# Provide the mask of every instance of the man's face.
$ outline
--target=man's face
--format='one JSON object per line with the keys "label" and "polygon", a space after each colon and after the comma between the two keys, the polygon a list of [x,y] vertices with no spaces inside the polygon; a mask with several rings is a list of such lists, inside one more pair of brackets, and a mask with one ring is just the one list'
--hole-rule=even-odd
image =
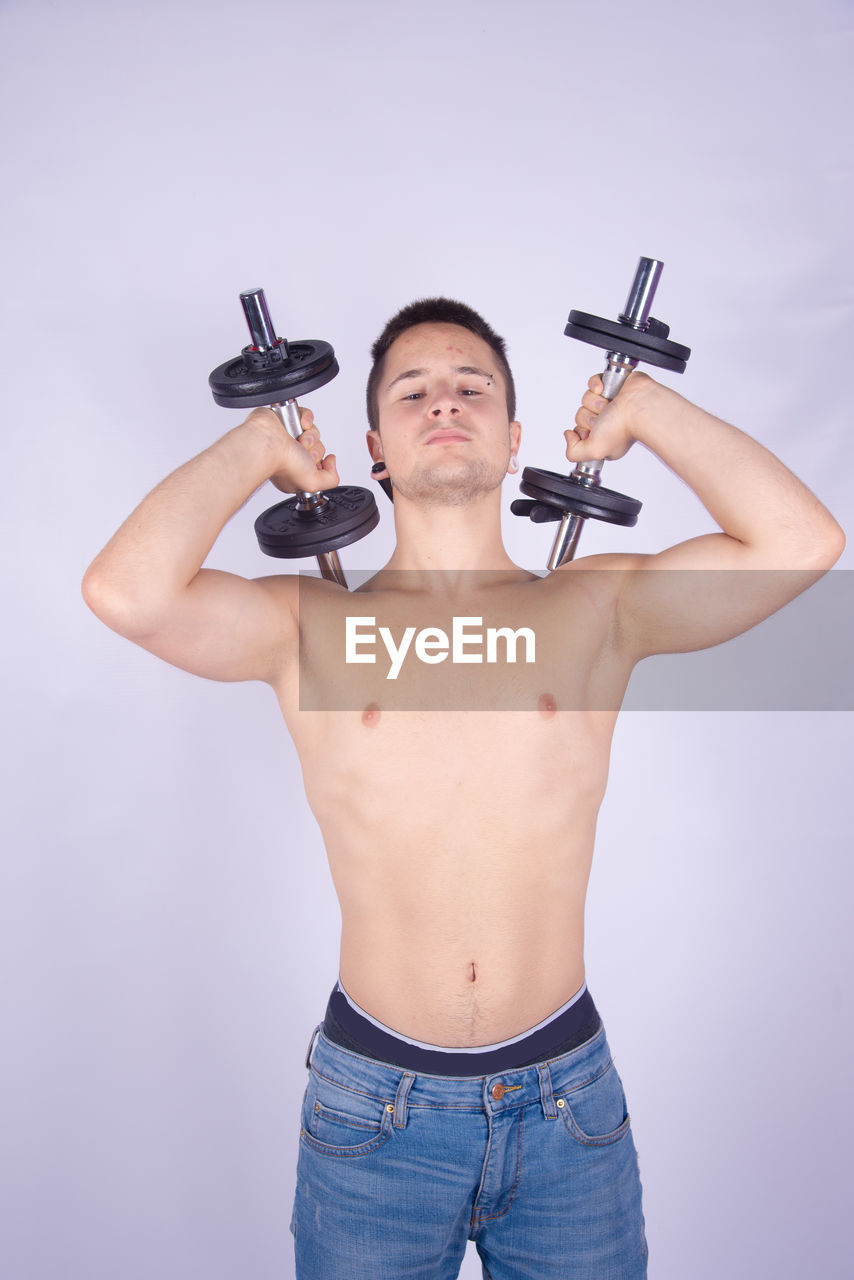
{"label": "man's face", "polygon": [[389,347],[378,392],[379,430],[367,433],[373,460],[384,458],[397,495],[428,505],[466,505],[476,497],[498,488],[507,471],[510,455],[518,450],[520,426],[508,421],[505,384],[489,344],[465,328],[444,324],[421,324],[406,331]]}

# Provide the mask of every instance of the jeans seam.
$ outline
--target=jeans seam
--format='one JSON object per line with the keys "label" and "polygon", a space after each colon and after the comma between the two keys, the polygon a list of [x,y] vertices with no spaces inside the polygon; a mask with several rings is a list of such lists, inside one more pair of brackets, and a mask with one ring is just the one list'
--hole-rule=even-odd
{"label": "jeans seam", "polygon": [[[484,1215],[475,1208],[472,1217],[472,1226],[477,1218],[479,1228],[488,1223],[497,1221],[506,1216],[512,1207],[521,1178],[524,1140],[524,1113],[519,1122],[519,1137],[517,1145],[517,1160],[514,1181],[507,1194],[505,1201],[505,1207],[498,1213]],[[490,1124],[490,1144],[492,1135],[492,1128]],[[481,1192],[479,1187],[478,1196]]]}
{"label": "jeans seam", "polygon": [[564,1122],[565,1126],[571,1138],[583,1146],[594,1147],[603,1147],[614,1145],[622,1139],[631,1128],[631,1117],[627,1114],[625,1119],[618,1128],[607,1134],[599,1136],[592,1136],[584,1134],[573,1118],[567,1117]]}
{"label": "jeans seam", "polygon": [[414,1102],[409,1101],[407,1107],[411,1110],[436,1111],[457,1111],[466,1112],[470,1114],[483,1114],[487,1111],[482,1103],[478,1104],[456,1104],[424,1103]]}
{"label": "jeans seam", "polygon": [[352,1116],[347,1113],[335,1111],[334,1109],[327,1107],[316,1099],[314,1108],[315,1114],[331,1123],[338,1123],[345,1127],[361,1129],[378,1134],[382,1128],[382,1116],[378,1125],[360,1117]]}
{"label": "jeans seam", "polygon": [[315,1067],[311,1067],[318,1079],[322,1080],[331,1085],[357,1096],[376,1101],[385,1104],[392,1100],[388,1095],[378,1095],[374,1093],[352,1087],[324,1074]]}
{"label": "jeans seam", "polygon": [[589,1085],[598,1080],[607,1073],[607,1071],[613,1067],[614,1061],[612,1057],[609,1057],[608,1061],[599,1069],[589,1076],[582,1080],[572,1083],[566,1087],[562,1087],[554,1091],[556,1097],[565,1096]]}

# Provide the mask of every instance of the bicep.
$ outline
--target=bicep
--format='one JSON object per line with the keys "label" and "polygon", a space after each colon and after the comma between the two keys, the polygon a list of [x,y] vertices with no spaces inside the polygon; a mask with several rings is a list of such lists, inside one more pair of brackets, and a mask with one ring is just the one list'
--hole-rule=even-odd
{"label": "bicep", "polygon": [[277,577],[249,580],[223,571],[202,569],[184,591],[166,608],[161,622],[146,632],[129,636],[135,643],[181,669],[209,679],[223,681],[261,680],[272,682],[284,664],[297,652],[297,577]]}
{"label": "bicep", "polygon": [[654,653],[687,652],[715,646],[748,630],[787,604],[821,577],[826,568],[783,568],[722,532],[691,539],[656,555],[628,557],[618,596],[616,619],[621,640],[637,660]]}

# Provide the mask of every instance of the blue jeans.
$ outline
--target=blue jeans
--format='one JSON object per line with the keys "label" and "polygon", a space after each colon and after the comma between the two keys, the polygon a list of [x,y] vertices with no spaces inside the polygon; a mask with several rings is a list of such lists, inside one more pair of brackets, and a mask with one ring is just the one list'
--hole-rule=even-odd
{"label": "blue jeans", "polygon": [[451,1077],[418,1073],[367,1058],[333,1044],[317,1029],[303,1106],[296,1193],[292,1219],[298,1280],[448,1280],[457,1276],[468,1238],[474,1241],[489,1280],[644,1280],[647,1254],[638,1165],[622,1084],[612,1061],[603,1026],[596,1035],[569,1053],[534,1066],[478,1077]]}

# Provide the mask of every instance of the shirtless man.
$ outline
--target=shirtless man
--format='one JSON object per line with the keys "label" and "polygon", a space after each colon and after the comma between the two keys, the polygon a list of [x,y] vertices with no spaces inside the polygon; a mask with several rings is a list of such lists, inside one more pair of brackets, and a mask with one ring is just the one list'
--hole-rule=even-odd
{"label": "shirtless man", "polygon": [[[648,654],[700,649],[739,634],[776,610],[836,562],[845,540],[832,516],[787,468],[757,442],[636,371],[609,406],[594,376],[567,436],[567,460],[617,459],[638,439],[691,486],[721,529],[655,554],[584,557],[543,578],[517,568],[501,544],[499,498],[503,476],[515,470],[521,432],[503,342],[470,308],[436,298],[403,309],[376,342],[368,396],[370,457],[384,460],[394,487],[395,550],[387,566],[354,593],[324,581],[282,574],[250,581],[201,566],[225,523],[267,478],[287,492],[332,487],[339,479],[309,410],[302,410],[303,435],[295,442],[263,408],[161,483],[131,515],[86,573],[84,599],[108,626],[171,663],[212,680],[266,680],[274,690],[299,753],[309,802],[320,825],[342,913],[340,979],[311,1044],[293,1225],[299,1280],[456,1277],[467,1238],[473,1239],[492,1280],[645,1276],[647,1254],[637,1162],[622,1086],[584,976],[584,902],[615,717],[634,664]],[[428,680],[459,678],[450,665],[404,668],[392,694],[381,663],[356,667],[356,682],[325,710],[304,710],[344,669],[331,641],[352,614],[390,622],[392,633],[460,615],[524,623],[538,636],[537,661],[485,696],[427,713],[422,696]],[[705,573],[699,570],[769,570],[766,574]]]}

